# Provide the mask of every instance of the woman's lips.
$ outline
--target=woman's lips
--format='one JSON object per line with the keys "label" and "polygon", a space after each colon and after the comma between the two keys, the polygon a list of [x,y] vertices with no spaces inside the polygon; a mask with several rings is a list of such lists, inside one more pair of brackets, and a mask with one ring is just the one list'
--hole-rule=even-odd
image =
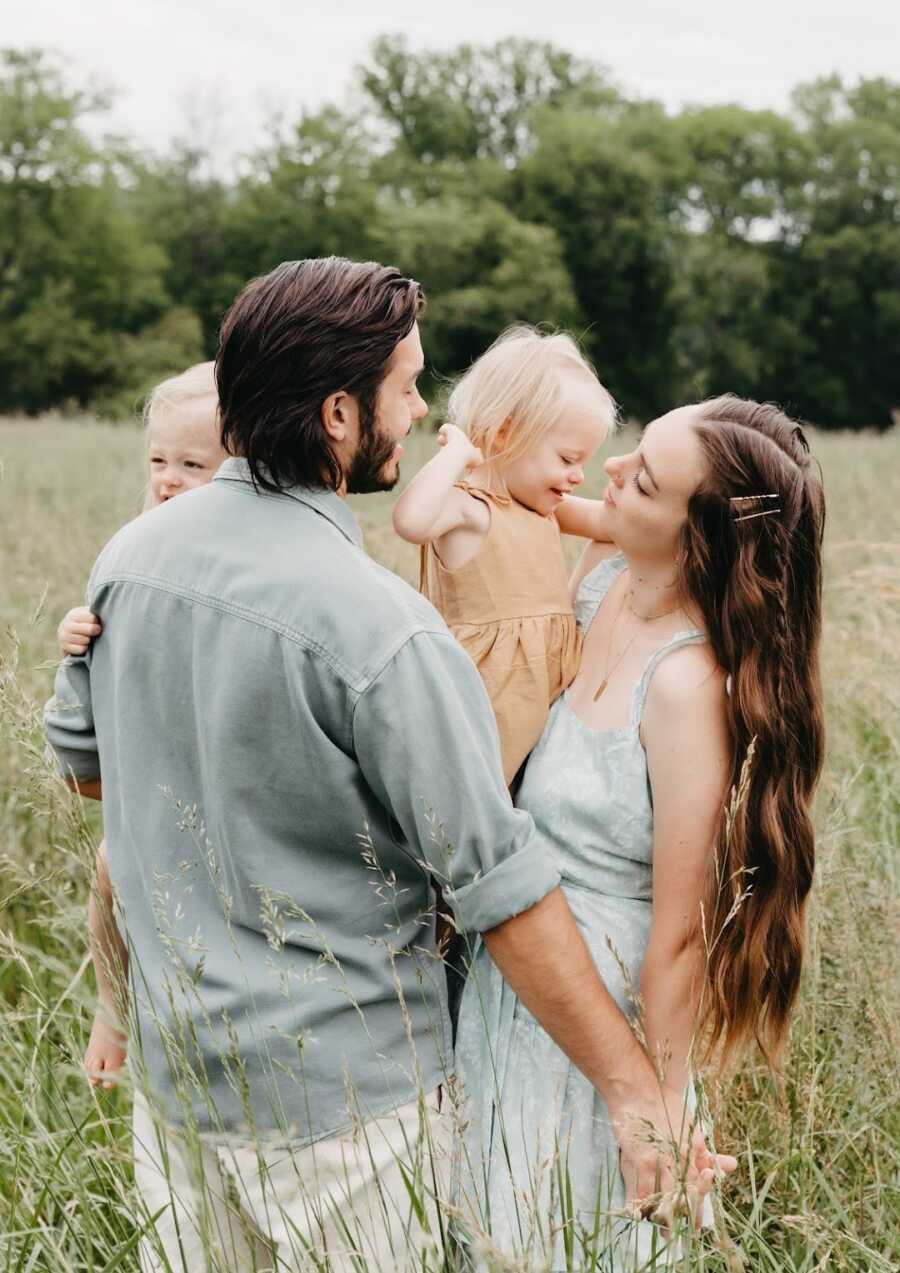
{"label": "woman's lips", "polygon": [[604,493],[604,501],[609,507],[616,508],[616,503],[612,494],[612,483],[609,483]]}

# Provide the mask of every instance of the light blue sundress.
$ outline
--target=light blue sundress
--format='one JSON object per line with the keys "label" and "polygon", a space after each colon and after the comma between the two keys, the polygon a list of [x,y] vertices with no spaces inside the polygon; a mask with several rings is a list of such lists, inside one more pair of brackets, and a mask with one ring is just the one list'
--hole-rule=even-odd
{"label": "light blue sundress", "polygon": [[[481,1233],[471,1245],[474,1261],[482,1268],[631,1270],[668,1267],[668,1256],[653,1257],[662,1244],[659,1226],[623,1220],[624,1188],[618,1168],[618,1148],[602,1098],[521,1004],[481,944],[475,954],[461,1006],[455,1061],[466,1121],[460,1175],[460,1209]],[[635,689],[629,725],[615,729],[592,729],[573,712],[566,693],[555,702],[541,739],[528,760],[516,804],[532,813],[540,840],[557,865],[566,897],[606,986],[620,1008],[631,1017],[651,924],[653,816],[645,753],[638,734],[649,683],[660,660],[685,645],[706,640],[698,629],[678,633],[652,654]],[[626,567],[621,554],[601,562],[581,583],[574,611],[585,634],[611,584]],[[490,1259],[492,1247],[501,1260]]]}

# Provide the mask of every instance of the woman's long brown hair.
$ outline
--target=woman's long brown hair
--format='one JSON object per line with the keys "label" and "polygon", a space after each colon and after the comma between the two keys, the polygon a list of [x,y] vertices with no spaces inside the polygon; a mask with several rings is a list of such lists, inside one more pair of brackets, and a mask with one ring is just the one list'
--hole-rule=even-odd
{"label": "woman's long brown hair", "polygon": [[679,567],[681,588],[700,607],[717,661],[731,675],[727,710],[733,749],[732,798],[721,828],[715,861],[707,886],[702,920],[707,960],[702,1012],[708,1056],[717,1051],[724,1061],[755,1039],[770,1060],[779,1057],[800,982],[805,943],[805,910],[814,875],[814,837],[810,806],[823,761],[824,729],[819,662],[822,580],[823,490],[801,427],[775,406],[726,396],[700,403],[698,431],[709,474],[691,498],[682,538]]}

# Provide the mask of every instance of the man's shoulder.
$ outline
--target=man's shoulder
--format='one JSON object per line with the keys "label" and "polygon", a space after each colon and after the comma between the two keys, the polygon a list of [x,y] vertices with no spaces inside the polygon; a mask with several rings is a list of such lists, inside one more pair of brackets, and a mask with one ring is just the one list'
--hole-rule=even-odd
{"label": "man's shoulder", "polygon": [[392,656],[412,637],[428,634],[443,638],[450,633],[435,607],[405,581],[375,561],[336,524],[310,507],[286,501],[241,501],[240,510],[209,486],[144,515],[121,529],[102,551],[91,574],[92,595],[124,581],[176,595],[183,602],[217,609],[251,625],[273,631],[331,665],[355,690],[362,690]]}

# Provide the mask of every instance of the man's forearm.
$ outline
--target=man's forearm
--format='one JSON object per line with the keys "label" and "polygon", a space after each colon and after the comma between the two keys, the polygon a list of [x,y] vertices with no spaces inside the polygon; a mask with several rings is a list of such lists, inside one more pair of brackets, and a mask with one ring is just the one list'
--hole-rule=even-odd
{"label": "man's forearm", "polygon": [[650,1093],[658,1087],[649,1058],[636,1039],[627,1020],[605,987],[561,889],[556,888],[535,906],[482,935],[491,957],[524,1005],[613,1108]]}

